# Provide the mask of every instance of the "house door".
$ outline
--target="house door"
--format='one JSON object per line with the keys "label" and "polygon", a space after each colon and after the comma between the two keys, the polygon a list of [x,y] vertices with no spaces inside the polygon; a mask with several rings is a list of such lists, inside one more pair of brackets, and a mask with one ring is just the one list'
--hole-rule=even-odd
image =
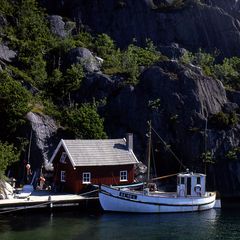
{"label": "house door", "polygon": [[191,195],[191,179],[189,176],[187,179],[187,195]]}

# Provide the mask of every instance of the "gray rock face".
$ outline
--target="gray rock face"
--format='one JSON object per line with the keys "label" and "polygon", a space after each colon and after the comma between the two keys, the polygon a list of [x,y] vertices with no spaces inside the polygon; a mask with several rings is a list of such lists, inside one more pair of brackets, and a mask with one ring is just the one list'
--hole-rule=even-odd
{"label": "gray rock face", "polygon": [[81,88],[78,92],[77,95],[77,101],[79,102],[83,102],[87,101],[92,102],[93,98],[97,101],[102,100],[111,96],[117,87],[117,82],[113,80],[108,76],[100,73],[92,73],[87,75],[82,83]]}
{"label": "gray rock face", "polygon": [[[227,102],[226,93],[221,83],[210,78],[207,78],[202,75],[200,70],[194,67],[188,68],[182,66],[175,62],[168,62],[166,63],[161,63],[155,66],[149,68],[142,73],[140,84],[135,88],[125,88],[110,102],[108,111],[112,115],[111,118],[114,119],[114,125],[111,129],[118,128],[115,126],[125,126],[125,132],[128,127],[141,136],[145,135],[147,120],[153,118],[154,127],[161,130],[163,136],[167,135],[171,124],[171,120],[176,122],[178,131],[173,134],[180,134],[177,139],[188,138],[188,134],[186,135],[190,128],[196,128],[195,124],[199,128],[203,128],[205,123],[204,119],[210,115],[221,111],[222,106]],[[158,111],[151,111],[148,106],[149,101],[160,100],[160,107]],[[187,159],[196,158],[189,151]]]}
{"label": "gray rock face", "polygon": [[[110,98],[107,107],[108,115],[106,119],[106,125],[112,135],[109,137],[122,136],[130,128],[136,136],[134,143],[135,152],[139,153],[140,160],[143,160],[145,145],[147,141],[146,137],[147,127],[146,122],[151,118],[153,127],[157,132],[171,147],[178,156],[183,162],[185,166],[192,168],[194,166],[192,170],[203,171],[203,163],[201,157],[205,150],[205,130],[206,118],[227,108],[232,109],[236,109],[236,104],[229,103],[226,94],[225,90],[220,82],[202,75],[201,70],[193,66],[184,67],[175,62],[166,62],[155,65],[149,68],[142,73],[139,85],[134,88],[128,87],[121,90],[117,96]],[[209,127],[207,131],[207,149],[211,149],[215,163],[209,175],[216,178],[210,180],[211,184],[226,196],[240,193],[239,181],[232,185],[225,186],[224,181],[228,183],[228,178],[236,178],[237,171],[232,171],[232,165],[238,164],[225,159],[225,157],[228,152],[239,145],[239,139],[240,129],[238,125],[234,128],[230,128],[223,130],[219,130]],[[173,171],[172,167],[178,164],[166,150],[157,137],[153,134],[153,142],[154,148],[158,149],[161,153],[156,153],[156,159],[161,160],[161,164],[160,171]],[[160,99],[160,105],[158,109],[151,109],[148,102]],[[180,170],[176,167],[176,171]]]}
{"label": "gray rock face", "polygon": [[171,59],[178,59],[184,55],[184,53],[188,52],[186,50],[186,49],[180,47],[179,44],[173,43],[170,45],[162,45],[158,46],[159,51],[164,55]]}
{"label": "gray rock face", "polygon": [[61,16],[53,15],[51,16],[49,16],[48,19],[50,24],[50,28],[52,33],[59,37],[65,38],[68,34],[65,29],[65,22],[63,21]]}
{"label": "gray rock face", "polygon": [[228,90],[227,92],[227,96],[230,101],[235,103],[238,104],[239,109],[240,107],[240,91],[238,91]]}
{"label": "gray rock face", "polygon": [[88,49],[78,47],[80,48],[75,48],[69,51],[68,55],[67,53],[66,61],[67,65],[77,64],[78,63],[82,64],[83,67],[85,71],[90,72],[96,72],[100,71],[100,69],[101,63],[98,61],[97,60]]}
{"label": "gray rock face", "polygon": [[12,62],[12,61],[16,56],[17,55],[15,51],[9,49],[8,46],[4,45],[5,44],[0,44],[0,71],[2,71],[6,65],[7,62]]}
{"label": "gray rock face", "polygon": [[240,44],[240,26],[239,21],[221,8],[208,5],[202,5],[192,4],[185,8],[179,10],[165,11],[161,11],[161,9],[153,9],[152,1],[142,0],[123,1],[125,5],[119,5],[118,1],[112,0],[107,1],[101,0],[83,1],[85,0],[75,1],[67,0],[65,3],[71,11],[71,17],[76,20],[80,18],[80,23],[91,27],[93,31],[106,33],[113,37],[120,46],[125,46],[132,42],[133,37],[141,44],[148,38],[152,39],[157,44],[164,44],[168,45],[173,42],[178,43],[185,48],[192,51],[196,51],[200,48],[210,51],[218,48],[222,54],[226,56],[240,55],[239,42]]}
{"label": "gray rock face", "polygon": [[56,136],[58,128],[54,120],[48,116],[44,115],[40,115],[36,113],[30,112],[27,115],[27,119],[28,119],[31,125],[32,133],[31,143],[30,156],[30,162],[33,171],[41,168],[41,166],[46,164],[46,163],[50,158],[59,140]]}
{"label": "gray rock face", "polygon": [[214,7],[218,7],[229,13],[233,15],[239,19],[240,18],[239,14],[240,10],[240,2],[237,0],[227,0],[229,1],[221,0],[205,0],[205,3],[209,5],[210,6]]}
{"label": "gray rock face", "polygon": [[16,52],[13,52],[15,51],[9,49],[8,46],[4,45],[5,44],[0,44],[0,61],[11,62],[13,58],[14,59],[16,56]]}

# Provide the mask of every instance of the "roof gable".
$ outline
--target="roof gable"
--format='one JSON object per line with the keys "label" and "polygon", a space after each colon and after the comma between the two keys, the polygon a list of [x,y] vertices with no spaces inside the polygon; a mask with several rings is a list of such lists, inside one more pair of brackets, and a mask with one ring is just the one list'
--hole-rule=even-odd
{"label": "roof gable", "polygon": [[125,165],[139,163],[133,151],[129,151],[126,145],[126,139],[115,139],[93,140],[64,140],[62,139],[58,145],[50,161],[51,162],[53,161],[61,147],[62,146],[66,152],[70,160],[70,161],[74,168],[78,166],[97,166],[118,165]]}

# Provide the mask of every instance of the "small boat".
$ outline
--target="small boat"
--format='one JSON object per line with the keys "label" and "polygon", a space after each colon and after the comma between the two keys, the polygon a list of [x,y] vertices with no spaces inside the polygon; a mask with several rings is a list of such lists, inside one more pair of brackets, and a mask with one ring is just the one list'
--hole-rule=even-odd
{"label": "small boat", "polygon": [[22,189],[22,190],[17,193],[16,193],[14,197],[17,198],[22,198],[20,199],[24,198],[28,198],[32,193],[34,189],[33,190],[33,185],[29,185],[31,184],[27,185],[24,185]]}
{"label": "small boat", "polygon": [[[141,191],[132,190],[131,188],[124,188],[102,185],[99,190],[99,199],[103,210],[108,211],[123,212],[146,213],[157,213],[180,212],[187,212],[207,210],[214,207],[216,199],[216,192],[206,192],[206,176],[205,174],[189,172],[189,169],[186,172],[172,175],[177,175],[177,181],[176,192],[163,192],[157,191],[156,184],[150,181],[150,154],[148,155],[148,167],[147,182]],[[150,153],[151,141],[151,124],[150,122],[149,140],[148,147],[149,153]],[[165,177],[155,178],[157,179],[166,178]]]}

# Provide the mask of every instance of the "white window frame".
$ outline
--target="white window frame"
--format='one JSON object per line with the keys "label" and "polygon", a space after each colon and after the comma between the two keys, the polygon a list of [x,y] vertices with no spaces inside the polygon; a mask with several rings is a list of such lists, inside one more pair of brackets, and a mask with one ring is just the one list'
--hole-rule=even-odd
{"label": "white window frame", "polygon": [[61,171],[61,173],[60,178],[61,182],[66,182],[66,171]]}
{"label": "white window frame", "polygon": [[90,184],[91,182],[91,173],[89,172],[83,172],[82,175],[82,183],[85,184]]}
{"label": "white window frame", "polygon": [[62,152],[60,160],[60,163],[66,164],[66,160],[67,154],[66,152]]}
{"label": "white window frame", "polygon": [[128,171],[126,170],[122,170],[124,171],[120,171],[120,182],[123,182],[128,181]]}

